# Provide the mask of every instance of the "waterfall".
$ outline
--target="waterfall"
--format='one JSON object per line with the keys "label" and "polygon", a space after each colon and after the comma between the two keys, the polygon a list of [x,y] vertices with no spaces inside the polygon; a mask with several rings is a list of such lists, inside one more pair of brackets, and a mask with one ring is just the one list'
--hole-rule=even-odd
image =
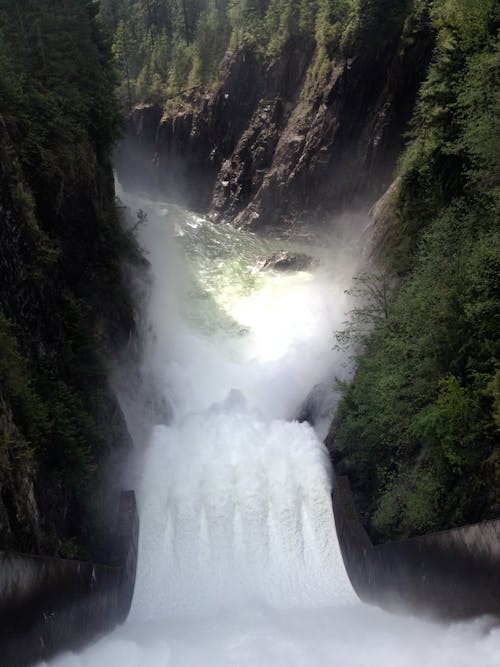
{"label": "waterfall", "polygon": [[[312,425],[291,420],[313,385],[329,379],[333,388],[333,368],[342,359],[332,350],[335,319],[340,326],[346,305],[343,285],[331,286],[324,267],[319,276],[304,272],[285,274],[257,270],[260,255],[271,251],[271,244],[224,226],[220,228],[176,208],[144,203],[148,221],[140,240],[152,261],[153,285],[147,318],[149,335],[145,363],[155,370],[155,388],[173,405],[172,423],[155,425],[147,449],[138,493],[141,521],[138,573],[132,617],[146,618],[239,605],[258,599],[275,607],[314,606],[354,599],[338,548],[331,505],[331,468],[326,451]],[[173,256],[174,245],[188,258],[182,266]]]}
{"label": "waterfall", "polygon": [[[294,243],[261,239],[225,225],[215,225],[178,208],[121,194],[131,210],[144,209],[148,220],[139,227],[139,240],[151,265],[151,285],[143,317],[143,376],[148,389],[121,387],[132,433],[138,433],[131,475],[140,505],[140,540],[136,589],[130,619],[120,628],[80,653],[63,655],[51,662],[52,667],[341,667],[497,667],[500,650],[500,630],[483,619],[444,627],[421,619],[391,615],[358,602],[350,586],[339,552],[330,500],[331,466],[321,441],[334,403],[333,378],[347,378],[350,369],[343,354],[333,349],[333,331],[341,325],[349,307],[345,291],[355,267],[348,244],[324,243],[306,250],[320,261],[315,270],[281,274],[260,269],[262,258]],[[305,398],[315,388],[315,426],[295,421]],[[151,402],[168,407],[151,410]]]}

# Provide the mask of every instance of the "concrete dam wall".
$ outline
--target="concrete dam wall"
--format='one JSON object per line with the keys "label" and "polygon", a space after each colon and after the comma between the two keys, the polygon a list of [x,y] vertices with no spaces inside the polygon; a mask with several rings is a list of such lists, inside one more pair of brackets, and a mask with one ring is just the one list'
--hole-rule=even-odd
{"label": "concrete dam wall", "polygon": [[347,477],[335,477],[332,497],[334,514],[340,546],[348,574],[355,591],[362,600],[393,611],[407,610],[447,620],[464,619],[484,615],[500,616],[500,520],[493,520],[414,538],[373,546],[358,516],[349,482]]}
{"label": "concrete dam wall", "polygon": [[[500,618],[500,521],[491,521],[382,545],[373,545],[359,519],[347,477],[337,477],[334,482],[333,507],[340,546],[348,574],[355,591],[362,600],[395,611],[407,610],[447,620],[462,619],[488,614]],[[137,558],[138,520],[134,493],[126,492],[121,497],[114,552],[111,565],[106,565],[4,552],[0,552],[0,667],[26,667],[66,649],[76,649],[125,620],[129,611],[134,588]]]}
{"label": "concrete dam wall", "polygon": [[130,608],[134,587],[137,557],[138,519],[134,492],[123,492],[121,496],[111,566],[87,562],[32,556],[9,552],[0,552],[0,667],[24,667],[50,657],[59,651],[77,648],[97,636],[109,630],[126,619]]}

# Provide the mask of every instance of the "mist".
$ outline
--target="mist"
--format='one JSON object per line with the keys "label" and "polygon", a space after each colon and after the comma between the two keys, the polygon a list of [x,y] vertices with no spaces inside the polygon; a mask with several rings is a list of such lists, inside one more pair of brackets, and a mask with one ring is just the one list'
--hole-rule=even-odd
{"label": "mist", "polygon": [[[144,210],[146,218],[136,231],[151,268],[142,290],[142,357],[139,370],[118,374],[122,380],[133,375],[140,378],[134,387],[118,387],[132,432],[138,433],[128,477],[137,494],[140,518],[140,540],[136,589],[128,623],[81,653],[63,655],[49,664],[60,667],[157,666],[313,667],[442,666],[493,667],[500,652],[500,630],[484,620],[446,626],[404,615],[395,616],[360,603],[351,587],[340,555],[331,506],[332,467],[322,441],[335,404],[334,377],[348,378],[352,370],[348,353],[334,347],[334,331],[341,327],[352,305],[346,291],[358,269],[353,229],[362,230],[363,220],[344,225],[347,234],[299,244],[319,262],[308,271],[279,272],[259,269],[261,259],[279,249],[294,250],[294,241],[263,239],[223,224],[217,226],[181,208],[120,192],[130,211]],[[296,418],[311,391],[319,387],[320,405],[315,424],[299,423]]]}

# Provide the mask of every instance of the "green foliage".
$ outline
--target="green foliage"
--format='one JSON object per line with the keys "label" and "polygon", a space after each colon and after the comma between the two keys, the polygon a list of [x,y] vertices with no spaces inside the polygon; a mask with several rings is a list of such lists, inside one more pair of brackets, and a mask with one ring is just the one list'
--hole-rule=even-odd
{"label": "green foliage", "polygon": [[344,50],[351,53],[357,52],[361,49],[375,49],[388,43],[398,37],[412,6],[411,0],[359,0],[353,2],[350,10],[348,22],[342,37],[342,45]]}
{"label": "green foliage", "polygon": [[428,447],[438,450],[439,455],[449,466],[450,470],[460,473],[467,464],[476,439],[475,427],[480,417],[478,406],[471,395],[461,386],[457,376],[447,376],[439,382],[439,390],[436,400],[421,410],[415,417],[413,421],[413,433],[418,440],[425,442]]}
{"label": "green foliage", "polygon": [[383,539],[401,537],[498,515],[500,507],[498,420],[498,388],[500,239],[498,213],[498,128],[499,106],[498,77],[498,40],[491,1],[444,0],[433,3],[433,18],[437,32],[437,46],[427,79],[423,84],[413,122],[412,139],[401,162],[397,209],[399,220],[399,240],[386,258],[395,286],[385,319],[379,301],[372,299],[356,309],[349,331],[357,332],[367,319],[373,330],[361,336],[364,351],[359,358],[353,384],[343,386],[343,396],[330,439],[350,475],[373,536]]}
{"label": "green foliage", "polygon": [[379,273],[375,274],[362,274],[354,278],[355,286],[345,292],[362,302],[349,313],[349,319],[346,323],[346,329],[336,332],[335,336],[340,347],[348,348],[355,344],[366,343],[373,328],[377,326],[381,329],[387,329],[390,333],[396,325],[393,319],[391,298],[392,285],[393,281],[388,273]]}
{"label": "green foliage", "polygon": [[469,159],[466,175],[473,186],[486,194],[491,193],[497,205],[500,199],[500,50],[498,42],[488,49],[471,56],[468,61],[465,76],[460,85],[457,97],[457,122],[461,130],[461,135],[456,148],[465,153]]}
{"label": "green foliage", "polygon": [[140,101],[154,101],[162,103],[184,91],[199,88],[211,89],[218,81],[221,61],[227,50],[252,49],[260,58],[278,58],[290,43],[301,44],[301,48],[316,47],[316,56],[309,76],[310,88],[323,83],[331,70],[333,62],[361,49],[365,51],[376,50],[397,39],[408,16],[421,15],[421,0],[285,0],[156,0],[102,0],[100,18],[113,40],[115,57],[121,73],[121,101],[128,106]]}
{"label": "green foliage", "polygon": [[[43,463],[48,471],[64,480],[69,487],[75,490],[83,490],[82,486],[92,471],[92,457],[89,446],[92,439],[93,421],[78,391],[56,378],[49,377],[44,373],[37,374],[30,366],[27,359],[21,352],[12,325],[3,315],[0,319],[0,394],[12,409],[16,427],[24,437],[4,436],[3,443],[18,458],[23,456],[31,459],[35,453],[39,463]],[[85,373],[90,374],[89,368],[85,368]]]}
{"label": "green foliage", "polygon": [[79,555],[80,551],[80,547],[78,541],[75,537],[71,537],[63,542],[60,547],[59,553],[62,558],[69,559],[76,559]]}
{"label": "green foliage", "polygon": [[9,401],[16,414],[16,421],[28,439],[35,445],[42,441],[48,425],[49,420],[47,408],[33,387],[32,377],[26,360],[21,353],[11,323],[0,314],[0,390],[5,399]]}
{"label": "green foliage", "polygon": [[[0,291],[0,479],[3,494],[10,494],[11,548],[57,550],[57,540],[77,539],[81,547],[96,521],[97,467],[106,454],[104,436],[96,426],[107,387],[101,352],[111,319],[117,331],[120,327],[119,317],[128,309],[121,273],[121,261],[132,245],[121,229],[114,203],[110,153],[121,123],[113,88],[117,81],[110,45],[103,37],[96,19],[97,5],[92,1],[70,0],[0,0],[0,211],[0,261],[3,271]],[[34,492],[42,517],[35,536],[28,494]],[[117,7],[113,0],[106,5],[111,14]]]}
{"label": "green foliage", "polygon": [[89,174],[95,166],[89,160],[89,144],[105,152],[109,150],[116,136],[118,124],[118,115],[113,96],[108,93],[115,83],[112,68],[106,66],[106,60],[109,56],[96,28],[94,20],[95,7],[93,3],[74,0],[56,3],[56,8],[49,0],[33,3],[23,0],[15,3],[15,12],[9,0],[0,0],[1,57],[6,66],[0,69],[0,88],[6,91],[6,97],[2,97],[1,112],[8,126],[16,124],[20,144],[22,165],[32,170],[37,165],[40,188],[56,179],[63,185],[86,169]]}
{"label": "green foliage", "polygon": [[113,51],[121,76],[120,98],[123,104],[129,107],[139,100],[161,101],[185,89],[199,85],[209,85],[216,74],[218,65],[229,41],[228,4],[226,0],[104,0],[101,4],[100,19],[113,41]]}
{"label": "green foliage", "polygon": [[497,369],[494,376],[490,382],[488,387],[490,391],[493,398],[493,419],[496,427],[500,430],[500,369]]}
{"label": "green foliage", "polygon": [[[59,380],[38,375],[21,351],[15,333],[16,328],[4,317],[0,315],[0,403],[4,416],[7,405],[12,412],[12,432],[5,431],[0,434],[0,482],[4,488],[19,489],[42,468],[51,485],[62,485],[74,495],[74,501],[78,504],[84,504],[88,491],[87,482],[93,470],[93,458],[89,444],[92,440],[92,419],[77,391]],[[12,544],[6,546],[28,549],[33,548],[26,527],[18,518],[20,526]],[[74,544],[81,534],[79,530],[73,539]],[[28,524],[31,518],[25,517]]]}

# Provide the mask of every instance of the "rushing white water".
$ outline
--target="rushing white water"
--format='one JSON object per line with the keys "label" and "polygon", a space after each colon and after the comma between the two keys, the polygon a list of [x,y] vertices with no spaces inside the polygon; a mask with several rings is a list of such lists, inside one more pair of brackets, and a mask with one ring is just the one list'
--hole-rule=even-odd
{"label": "rushing white water", "polygon": [[[272,245],[224,226],[217,227],[174,208],[148,207],[148,226],[142,230],[141,241],[150,252],[153,269],[164,267],[155,287],[148,317],[154,336],[150,337],[147,360],[155,370],[155,383],[174,406],[172,424],[155,426],[148,450],[140,490],[141,534],[137,588],[131,617],[140,619],[239,605],[258,599],[279,608],[299,604],[315,605],[354,598],[340,556],[332,519],[330,466],[324,448],[310,425],[289,421],[311,388],[330,374],[336,357],[331,349],[334,320],[343,316],[345,296],[340,283],[335,290],[323,275],[316,277],[305,272],[282,275],[257,270],[258,254],[269,253]],[[187,258],[187,271],[165,256],[166,248],[172,247],[172,229]]]}
{"label": "rushing white water", "polygon": [[139,447],[136,461],[141,530],[136,590],[130,617],[126,625],[78,655],[65,655],[51,663],[60,667],[276,667],[417,667],[491,667],[499,665],[500,633],[485,621],[444,627],[407,617],[396,617],[358,603],[352,591],[339,553],[330,500],[331,470],[321,439],[326,421],[319,418],[315,428],[292,420],[312,387],[332,384],[332,376],[346,374],[341,355],[332,349],[334,329],[339,327],[347,310],[344,276],[331,248],[309,248],[323,262],[315,271],[281,274],[258,270],[258,258],[282,246],[223,226],[215,226],[184,211],[134,198],[126,202],[147,212],[148,221],[140,230],[140,240],[151,262],[154,281],[145,326],[145,374],[173,409],[170,422],[151,424],[151,437],[144,451]]}

